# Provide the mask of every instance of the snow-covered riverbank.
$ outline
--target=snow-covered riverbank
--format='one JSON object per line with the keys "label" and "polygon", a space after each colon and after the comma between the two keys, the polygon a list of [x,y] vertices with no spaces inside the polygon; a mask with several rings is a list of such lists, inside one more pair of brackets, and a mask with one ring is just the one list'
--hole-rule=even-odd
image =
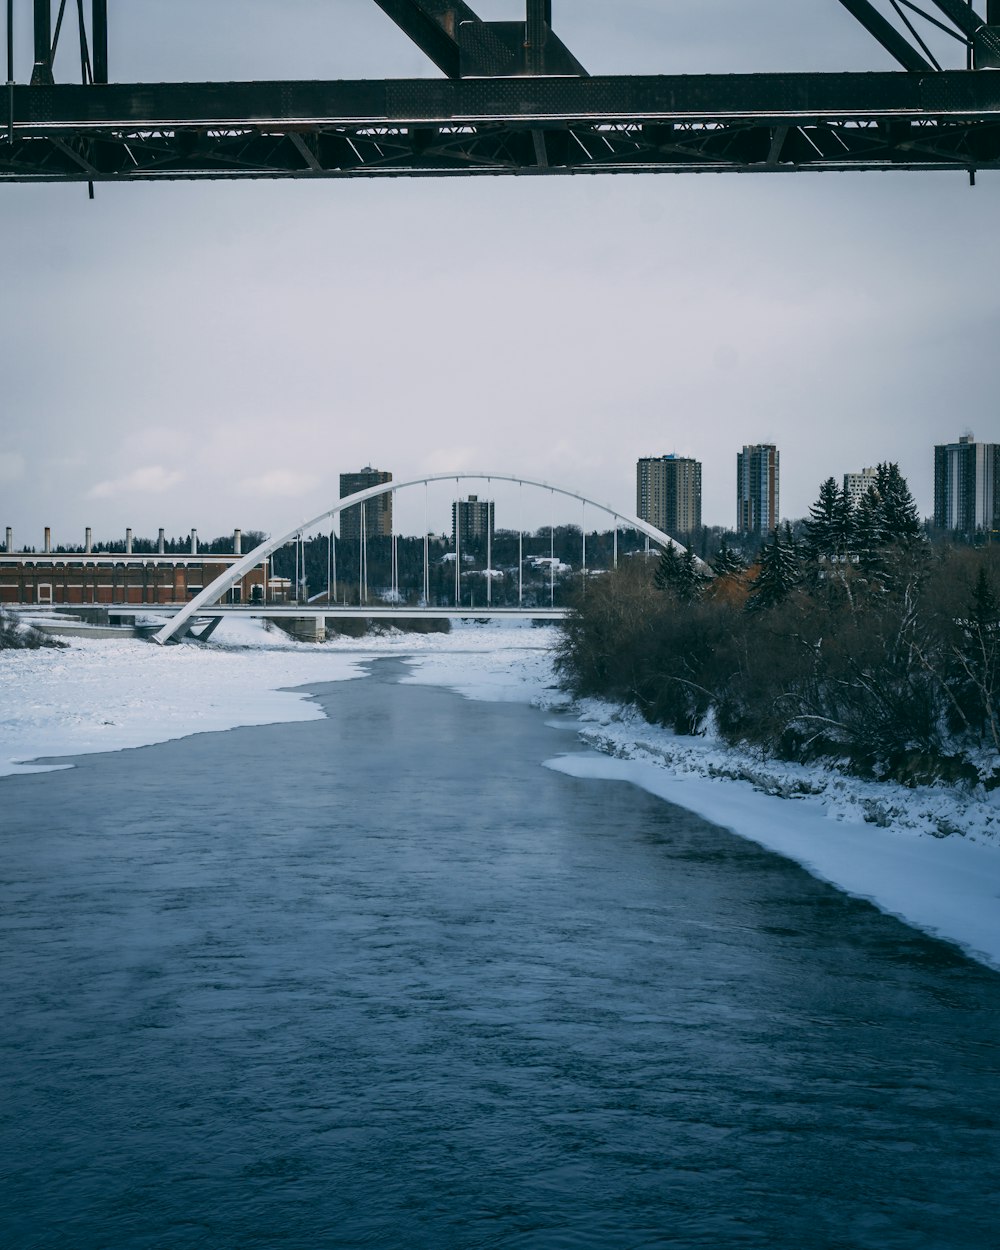
{"label": "snow-covered riverbank", "polygon": [[514,641],[523,636],[525,655],[544,655],[551,631],[534,632],[529,626],[460,627],[447,634],[403,634],[394,631],[379,637],[339,640],[320,645],[297,643],[278,630],[267,630],[253,621],[224,622],[208,646],[193,644],[164,648],[132,639],[69,640],[66,649],[0,651],[0,775],[38,770],[23,761],[144,746],[196,733],[322,717],[319,707],[299,686],[362,677],[361,660],[382,655],[432,655],[439,659],[459,650],[472,650],[470,670],[482,667],[477,658],[485,652],[502,657]]}
{"label": "snow-covered riverbank", "polygon": [[[576,777],[626,781],[792,859],[817,876],[924,931],[956,943],[976,958],[1000,969],[1000,792],[972,794],[942,786],[910,788],[849,778],[830,770],[763,759],[708,738],[686,738],[647,723],[634,711],[590,699],[572,708],[572,719],[560,717],[593,752],[573,750],[549,761],[548,766]],[[567,708],[568,701],[556,691],[548,656],[519,657],[513,652],[472,663],[469,656],[438,654],[418,660],[411,680],[445,685],[473,699],[527,698],[541,706]]]}
{"label": "snow-covered riverbank", "polygon": [[[32,770],[24,761],[141,746],[197,732],[321,717],[319,706],[297,687],[360,677],[363,659],[391,655],[408,658],[411,682],[446,686],[472,699],[521,702],[569,710],[554,681],[549,650],[555,630],[522,624],[459,625],[448,635],[396,634],[303,645],[250,623],[224,624],[209,646],[189,645],[163,649],[136,641],[75,641],[64,651],[0,652],[0,774]],[[1000,967],[1000,795],[968,795],[937,786],[913,790],[844,778],[825,770],[759,760],[709,740],[679,738],[611,705],[589,702],[559,720],[595,750],[581,753],[577,737],[565,739],[566,751],[548,765],[577,776],[628,781],[798,861],[814,873],[927,931],[956,942],[984,961]]]}

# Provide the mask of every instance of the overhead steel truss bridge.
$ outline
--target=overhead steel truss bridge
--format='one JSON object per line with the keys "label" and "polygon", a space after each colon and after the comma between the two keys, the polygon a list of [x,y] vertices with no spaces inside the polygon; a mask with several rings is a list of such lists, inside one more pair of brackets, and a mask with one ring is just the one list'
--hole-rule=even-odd
{"label": "overhead steel truss bridge", "polygon": [[[590,76],[552,29],[551,0],[527,0],[524,22],[482,21],[463,0],[374,0],[441,70],[440,79],[146,84],[109,81],[107,0],[58,0],[33,0],[34,63],[29,83],[14,81],[14,0],[7,0],[7,94],[0,112],[0,181],[108,182],[164,179],[319,178],[681,172],[784,172],[810,170],[962,170],[971,175],[1000,165],[1000,0],[845,0],[839,0],[900,65],[900,70],[878,73],[802,73],[660,76]],[[77,22],[81,83],[56,83],[52,69],[68,6]],[[944,65],[932,50],[948,36],[961,65]]]}

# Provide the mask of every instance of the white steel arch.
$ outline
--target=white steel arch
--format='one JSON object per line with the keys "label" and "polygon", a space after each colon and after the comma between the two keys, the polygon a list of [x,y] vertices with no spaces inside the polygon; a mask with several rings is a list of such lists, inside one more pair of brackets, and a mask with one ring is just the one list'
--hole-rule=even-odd
{"label": "white steel arch", "polygon": [[510,474],[463,471],[427,475],[406,481],[382,483],[339,499],[335,505],[317,516],[298,524],[279,536],[270,538],[239,559],[199,593],[159,631],[152,638],[159,644],[167,643],[190,619],[213,605],[247,573],[292,539],[351,507],[388,493],[393,494],[401,490],[438,481],[503,481],[530,486],[578,500],[645,534],[652,542],[661,547],[672,546],[680,552],[687,550],[665,533],[645,521],[588,498],[576,491],[547,482]]}

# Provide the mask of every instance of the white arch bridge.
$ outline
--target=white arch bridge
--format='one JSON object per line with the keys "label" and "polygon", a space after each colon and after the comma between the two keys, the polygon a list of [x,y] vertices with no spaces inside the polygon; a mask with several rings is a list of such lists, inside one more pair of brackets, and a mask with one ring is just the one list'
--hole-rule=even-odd
{"label": "white arch bridge", "polygon": [[[275,551],[349,509],[385,495],[436,482],[495,481],[530,487],[575,500],[613,519],[616,556],[618,529],[625,528],[637,530],[658,547],[672,546],[682,553],[685,549],[663,531],[636,517],[589,498],[579,492],[544,481],[503,473],[463,471],[427,475],[405,481],[381,483],[341,498],[327,510],[262,543],[235,562],[174,615],[152,638],[162,644],[184,637],[195,618],[208,616],[217,619],[226,611],[259,616],[329,617],[339,615],[372,618],[435,616],[481,616],[486,615],[560,618],[565,612],[556,608],[519,607],[515,609],[468,609],[458,606],[454,609],[407,606],[394,608],[368,606],[345,609],[330,604],[285,606],[279,609],[265,602],[237,608],[223,608],[218,605],[223,596],[254,568],[267,562]],[[460,546],[461,533],[456,532],[456,583],[460,576],[461,564]],[[424,565],[425,605],[428,567],[427,537],[424,533]],[[361,524],[361,542],[365,541],[365,526]],[[456,508],[456,528],[461,510]],[[584,567],[586,534],[584,529]]]}

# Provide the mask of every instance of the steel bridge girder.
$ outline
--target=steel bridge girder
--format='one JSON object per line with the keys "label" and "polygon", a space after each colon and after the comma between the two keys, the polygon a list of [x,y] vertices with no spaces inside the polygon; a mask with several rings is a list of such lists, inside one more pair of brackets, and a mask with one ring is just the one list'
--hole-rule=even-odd
{"label": "steel bridge girder", "polygon": [[[401,80],[387,83],[203,84],[142,87],[17,87],[13,144],[0,140],[0,181],[61,180],[137,180],[142,178],[429,176],[490,173],[549,174],[644,171],[906,168],[994,168],[1000,160],[1000,76],[958,71],[938,74],[786,75],[618,79],[466,81]],[[935,131],[912,142],[915,125]]]}

